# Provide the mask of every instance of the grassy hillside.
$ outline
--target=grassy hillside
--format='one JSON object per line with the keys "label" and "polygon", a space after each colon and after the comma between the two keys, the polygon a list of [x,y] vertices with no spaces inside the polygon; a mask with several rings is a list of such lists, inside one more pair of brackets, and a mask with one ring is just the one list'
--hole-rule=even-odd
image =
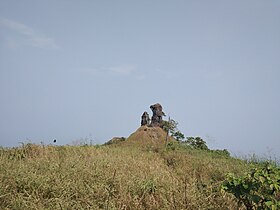
{"label": "grassy hillside", "polygon": [[[174,144],[166,149],[162,146],[165,142],[161,132],[150,131],[140,129],[129,137],[127,141],[115,145],[103,146],[48,146],[28,144],[20,148],[6,149],[0,149],[0,209],[132,209],[216,209],[237,209],[237,201],[230,195],[221,193],[220,186],[225,177],[226,173],[231,172],[238,175],[242,174],[251,167],[243,161],[204,151],[192,149]],[[162,145],[152,142],[151,146],[146,146],[150,139],[162,141]],[[146,144],[140,144],[141,140]]]}

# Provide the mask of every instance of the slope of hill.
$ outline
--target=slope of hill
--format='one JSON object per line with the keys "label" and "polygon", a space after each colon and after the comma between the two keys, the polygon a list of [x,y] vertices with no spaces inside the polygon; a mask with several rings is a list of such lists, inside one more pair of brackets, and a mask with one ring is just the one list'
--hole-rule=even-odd
{"label": "slope of hill", "polygon": [[221,193],[220,186],[224,179],[227,172],[241,174],[251,168],[243,161],[217,155],[207,152],[181,147],[153,150],[140,146],[144,143],[137,144],[141,141],[151,141],[153,145],[159,145],[155,141],[160,140],[164,146],[165,133],[158,129],[141,127],[125,141],[112,146],[49,146],[28,144],[18,148],[6,149],[0,149],[0,209],[141,209],[216,209],[237,209],[238,205],[237,201],[230,195]]}

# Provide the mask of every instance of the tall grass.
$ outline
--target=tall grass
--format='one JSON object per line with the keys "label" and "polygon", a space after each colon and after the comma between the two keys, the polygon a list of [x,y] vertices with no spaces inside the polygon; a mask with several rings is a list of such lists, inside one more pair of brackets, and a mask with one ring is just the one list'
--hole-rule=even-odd
{"label": "tall grass", "polygon": [[152,150],[129,146],[103,146],[99,147],[91,146],[49,146],[29,144],[17,148],[0,149],[0,209],[132,209],[216,209],[237,209],[238,205],[236,200],[229,195],[221,194],[220,185],[224,179],[226,173],[231,172],[237,174],[242,174],[250,167],[245,162],[237,159],[219,156],[206,152],[184,148],[171,150],[157,149]]}

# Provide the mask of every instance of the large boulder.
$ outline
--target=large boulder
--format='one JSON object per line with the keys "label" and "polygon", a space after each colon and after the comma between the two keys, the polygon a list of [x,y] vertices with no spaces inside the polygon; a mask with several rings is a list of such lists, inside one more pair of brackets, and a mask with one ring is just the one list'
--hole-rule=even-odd
{"label": "large boulder", "polygon": [[151,121],[151,126],[154,127],[160,127],[162,124],[162,117],[167,115],[162,111],[162,106],[158,103],[155,104],[150,106],[151,111],[152,109],[153,115]]}

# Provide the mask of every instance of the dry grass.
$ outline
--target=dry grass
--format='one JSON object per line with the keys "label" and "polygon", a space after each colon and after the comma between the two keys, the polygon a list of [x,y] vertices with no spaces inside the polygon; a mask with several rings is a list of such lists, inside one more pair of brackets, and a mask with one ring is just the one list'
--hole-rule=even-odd
{"label": "dry grass", "polygon": [[0,209],[132,209],[216,209],[237,209],[237,203],[233,198],[220,192],[220,185],[226,173],[231,172],[238,174],[242,173],[249,168],[243,161],[230,158],[225,158],[201,151],[186,149],[165,150],[161,148],[154,150],[145,149],[136,146],[126,145],[102,146],[97,147],[93,146],[45,146],[28,144],[23,147],[11,149],[0,149]]}

